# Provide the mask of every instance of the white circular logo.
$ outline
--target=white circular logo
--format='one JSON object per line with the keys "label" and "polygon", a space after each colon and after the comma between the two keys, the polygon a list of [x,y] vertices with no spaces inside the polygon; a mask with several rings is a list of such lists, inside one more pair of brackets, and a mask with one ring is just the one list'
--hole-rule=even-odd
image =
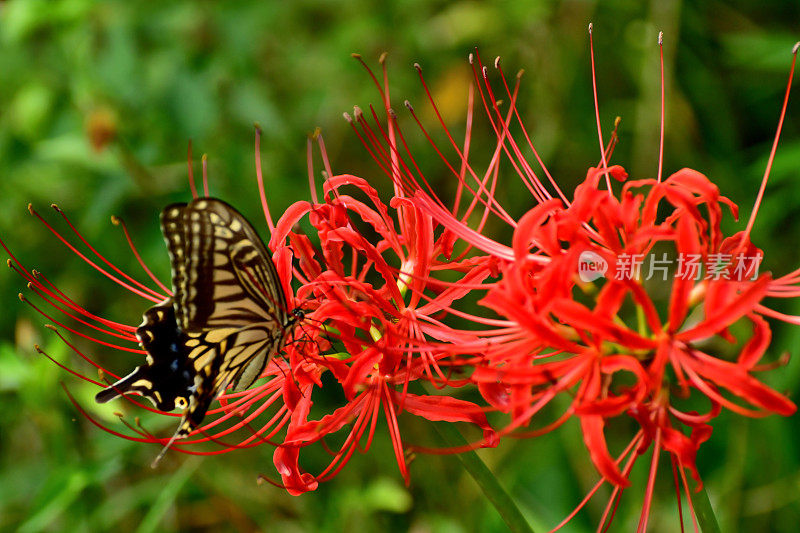
{"label": "white circular logo", "polygon": [[604,258],[595,252],[586,250],[582,252],[579,257],[578,264],[578,270],[579,278],[585,282],[592,282],[604,276],[608,269],[608,263]]}

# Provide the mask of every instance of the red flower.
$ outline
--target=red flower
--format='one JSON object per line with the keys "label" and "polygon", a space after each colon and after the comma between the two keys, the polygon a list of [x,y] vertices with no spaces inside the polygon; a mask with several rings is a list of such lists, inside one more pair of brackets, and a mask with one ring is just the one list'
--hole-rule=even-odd
{"label": "red flower", "polygon": [[[496,59],[495,63],[510,107],[501,112],[479,56],[470,56],[476,86],[498,143],[485,173],[475,171],[468,154],[472,109],[468,114],[467,143],[460,149],[443,123],[444,130],[458,157],[456,165],[448,161],[431,139],[432,146],[458,182],[458,200],[471,193],[470,208],[481,205],[484,213],[477,226],[449,206],[426,184],[404,142],[405,155],[388,145],[358,112],[356,132],[399,190],[449,234],[482,254],[473,258],[500,271],[501,280],[474,287],[487,292],[481,303],[505,319],[491,322],[497,329],[476,333],[475,338],[441,347],[476,368],[470,377],[490,405],[512,417],[501,434],[533,435],[554,429],[574,415],[579,418],[588,452],[603,478],[620,488],[628,485],[627,475],[636,457],[652,445],[655,453],[640,528],[645,529],[659,451],[669,452],[686,489],[685,468],[699,481],[695,460],[698,447],[711,436],[710,422],[723,407],[746,416],[794,413],[796,405],[755,378],[755,374],[770,366],[762,363],[771,335],[764,315],[800,324],[800,319],[773,312],[762,303],[767,296],[797,297],[800,270],[774,281],[769,274],[757,271],[764,254],[749,242],[749,234],[762,193],[744,232],[727,237],[719,225],[726,207],[736,218],[738,209],[706,176],[686,168],[661,181],[661,158],[656,179],[629,181],[623,167],[609,165],[617,135],[605,147],[597,119],[602,158],[568,200],[542,163],[515,108],[519,82],[511,90]],[[502,154],[539,204],[516,221],[494,198]],[[636,268],[638,260],[666,253],[680,268],[662,271],[672,277],[668,301],[659,302],[658,292]],[[641,427],[622,456],[612,458],[604,436],[607,420],[622,416],[633,418]],[[567,393],[571,398],[569,410],[539,430],[520,433],[557,395]],[[487,216],[514,229],[511,245],[490,239],[482,232]],[[605,278],[580,279],[578,272],[584,256],[607,268]],[[550,186],[540,179],[523,155],[523,146],[533,152]],[[750,322],[753,334],[737,339],[730,329],[740,322]],[[396,117],[387,104],[388,121],[403,140]],[[516,121],[526,142],[517,142],[509,126]],[[708,406],[706,414],[697,414],[694,405],[703,397]],[[414,120],[429,138],[412,107],[406,104]],[[616,195],[610,178],[625,183]],[[731,347],[720,353],[715,338]],[[379,154],[394,154],[391,166]],[[697,265],[699,277],[691,275],[691,267]]]}
{"label": "red flower", "polygon": [[[327,335],[344,346],[343,352],[295,355],[296,345],[288,348],[289,360],[302,359],[333,375],[347,403],[319,419],[308,418],[314,393],[301,399],[293,414],[283,445],[276,450],[274,460],[285,484],[293,494],[309,490],[338,473],[358,446],[366,452],[372,440],[380,413],[384,415],[401,473],[408,480],[405,450],[396,418],[403,412],[433,421],[469,422],[484,430],[479,446],[495,446],[495,435],[479,405],[447,396],[408,393],[409,384],[420,380],[438,388],[455,388],[471,383],[467,379],[451,379],[450,353],[439,346],[472,337],[471,333],[453,329],[442,322],[453,304],[470,291],[464,285],[482,282],[492,270],[483,263],[449,259],[448,238],[434,238],[434,221],[398,192],[389,206],[381,202],[378,193],[365,180],[351,175],[332,175],[321,138],[320,149],[329,177],[323,185],[324,202],[299,202],[290,207],[276,224],[271,243],[275,248],[287,240],[297,255],[299,268],[294,275],[303,285],[298,289],[296,304],[304,309],[312,309],[308,325],[320,336]],[[299,467],[300,450],[342,430],[348,433],[326,469],[312,477]],[[294,230],[306,216],[319,240],[318,250],[307,235]],[[446,283],[436,276],[448,270],[460,275],[460,281]]]}

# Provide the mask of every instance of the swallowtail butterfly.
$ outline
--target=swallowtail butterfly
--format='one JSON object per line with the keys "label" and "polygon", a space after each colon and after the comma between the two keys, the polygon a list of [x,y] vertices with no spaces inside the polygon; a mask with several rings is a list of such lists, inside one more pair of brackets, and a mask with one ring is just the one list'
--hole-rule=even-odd
{"label": "swallowtail butterfly", "polygon": [[184,437],[200,425],[211,403],[224,390],[240,391],[249,388],[260,375],[269,361],[282,347],[292,326],[302,315],[302,311],[289,312],[285,295],[269,251],[249,222],[230,205],[218,199],[201,197],[187,204],[171,204],[161,212],[160,222],[171,260],[173,296],[147,310],[135,334],[147,353],[146,363],[96,395],[96,402],[104,403],[124,393],[137,393],[147,398],[161,411],[184,410],[181,422],[172,440]]}

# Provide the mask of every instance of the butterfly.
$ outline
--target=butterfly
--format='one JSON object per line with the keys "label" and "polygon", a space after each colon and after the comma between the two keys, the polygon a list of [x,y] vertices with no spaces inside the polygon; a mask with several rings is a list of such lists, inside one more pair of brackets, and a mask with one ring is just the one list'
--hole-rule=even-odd
{"label": "butterfly", "polygon": [[136,329],[136,336],[147,354],[145,363],[96,395],[96,402],[105,403],[125,393],[135,393],[147,398],[161,411],[184,410],[180,425],[164,451],[175,439],[185,437],[200,425],[211,403],[225,390],[241,391],[250,387],[260,375],[270,360],[284,345],[294,323],[304,315],[301,310],[288,311],[287,300],[270,253],[250,223],[233,207],[219,199],[202,197],[189,202],[169,205],[161,212],[160,223],[171,261],[172,296],[145,311],[142,324]]}

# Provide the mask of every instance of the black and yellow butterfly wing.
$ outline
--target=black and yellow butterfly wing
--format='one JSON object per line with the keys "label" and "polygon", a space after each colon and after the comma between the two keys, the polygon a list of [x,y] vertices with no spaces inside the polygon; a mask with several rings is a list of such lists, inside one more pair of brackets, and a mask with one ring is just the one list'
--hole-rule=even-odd
{"label": "black and yellow butterfly wing", "polygon": [[179,408],[185,409],[189,404],[190,390],[194,383],[195,370],[184,353],[183,344],[183,336],[177,327],[172,299],[168,299],[150,308],[144,313],[143,322],[137,329],[136,333],[142,347],[148,352],[146,364],[140,366],[128,375],[96,394],[96,402],[104,403],[126,392],[136,393],[149,398],[159,410],[170,411]]}
{"label": "black and yellow butterfly wing", "polygon": [[135,392],[149,398],[160,409],[174,397],[173,407],[185,407],[185,412],[176,436],[185,436],[200,424],[211,403],[226,388],[238,391],[250,387],[286,340],[287,329],[294,319],[288,312],[286,299],[269,252],[250,223],[231,206],[216,198],[198,198],[188,204],[171,204],[161,213],[161,226],[171,259],[173,296],[148,310],[137,334],[148,355],[147,363],[97,395],[97,401],[107,401],[124,392]]}

